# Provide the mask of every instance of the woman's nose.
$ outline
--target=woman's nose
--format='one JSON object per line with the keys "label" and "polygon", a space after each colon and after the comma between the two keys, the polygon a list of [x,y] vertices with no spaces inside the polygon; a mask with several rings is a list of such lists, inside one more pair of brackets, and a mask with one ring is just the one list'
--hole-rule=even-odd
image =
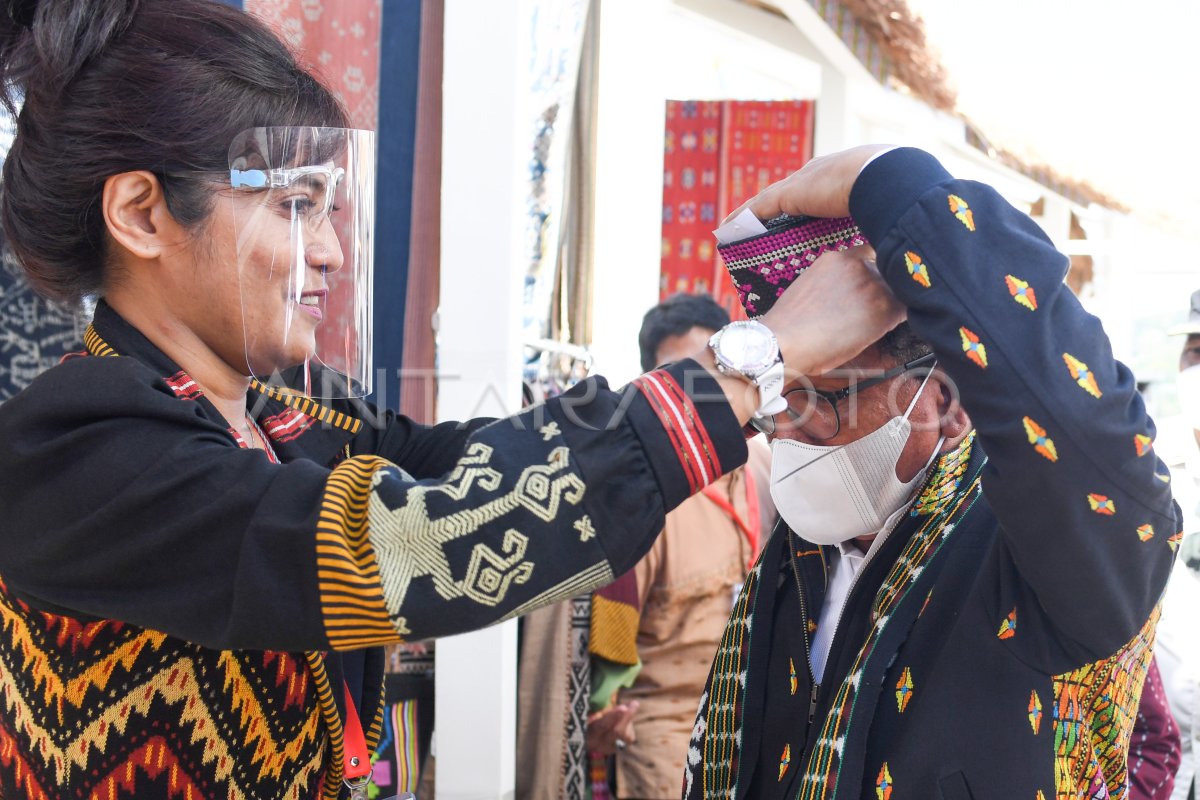
{"label": "woman's nose", "polygon": [[305,247],[305,258],[308,265],[314,267],[323,267],[326,272],[335,272],[343,266],[344,258],[337,233],[330,219],[326,217],[307,243]]}

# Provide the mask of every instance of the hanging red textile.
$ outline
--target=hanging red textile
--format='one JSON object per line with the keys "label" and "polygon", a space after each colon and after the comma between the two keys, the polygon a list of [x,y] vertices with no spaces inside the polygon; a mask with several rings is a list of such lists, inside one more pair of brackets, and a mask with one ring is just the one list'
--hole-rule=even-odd
{"label": "hanging red textile", "polygon": [[815,102],[808,100],[787,101],[667,101],[664,146],[664,175],[660,299],[677,292],[710,293],[736,318],[746,318],[715,249],[712,232],[727,213],[764,188],[803,166],[812,157]]}
{"label": "hanging red textile", "polygon": [[711,292],[715,246],[711,232],[717,226],[719,190],[718,177],[721,161],[720,148],[723,103],[718,102],[667,101],[664,145],[663,232],[660,296],[665,297],[677,292],[700,293]]}

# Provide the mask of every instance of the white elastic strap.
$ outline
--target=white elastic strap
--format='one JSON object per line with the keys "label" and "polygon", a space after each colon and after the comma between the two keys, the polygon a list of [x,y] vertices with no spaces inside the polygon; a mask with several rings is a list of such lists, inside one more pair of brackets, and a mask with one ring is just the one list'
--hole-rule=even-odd
{"label": "white elastic strap", "polygon": [[916,392],[903,415],[903,419],[908,419],[916,403],[923,391],[931,376],[934,369],[937,365],[936,358],[919,387],[917,394]]}

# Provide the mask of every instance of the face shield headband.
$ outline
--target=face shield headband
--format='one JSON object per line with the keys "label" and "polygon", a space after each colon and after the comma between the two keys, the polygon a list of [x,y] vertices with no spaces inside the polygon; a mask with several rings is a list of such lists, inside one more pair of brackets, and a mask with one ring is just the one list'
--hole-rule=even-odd
{"label": "face shield headband", "polygon": [[373,238],[375,217],[375,134],[362,130],[304,127],[266,127],[247,130],[235,138],[229,152],[229,209],[235,230],[237,266],[247,373],[262,383],[323,399],[361,397],[371,393],[372,353]]}

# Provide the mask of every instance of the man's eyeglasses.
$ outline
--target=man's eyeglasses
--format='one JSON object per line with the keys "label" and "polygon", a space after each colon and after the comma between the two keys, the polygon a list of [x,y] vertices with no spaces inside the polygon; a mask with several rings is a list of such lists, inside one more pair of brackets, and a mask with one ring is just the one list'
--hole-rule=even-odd
{"label": "man's eyeglasses", "polygon": [[824,441],[837,436],[840,431],[841,421],[837,407],[839,402],[852,395],[918,368],[931,364],[936,360],[935,354],[930,352],[874,377],[852,383],[845,388],[835,391],[825,391],[805,387],[789,390],[782,395],[788,404],[781,413],[787,417],[787,422],[777,426],[776,421],[779,415],[772,417],[752,417],[751,425],[770,436],[779,430],[798,431],[806,437],[815,441]]}

